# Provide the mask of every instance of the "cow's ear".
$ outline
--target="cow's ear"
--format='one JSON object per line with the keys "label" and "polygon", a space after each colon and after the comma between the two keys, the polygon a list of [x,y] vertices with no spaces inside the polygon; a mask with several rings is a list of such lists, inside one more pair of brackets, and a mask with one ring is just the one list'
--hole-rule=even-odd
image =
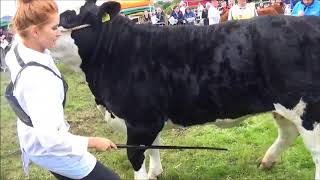
{"label": "cow's ear", "polygon": [[99,8],[98,17],[99,17],[103,20],[101,21],[105,21],[109,20],[105,18],[109,18],[111,19],[118,14],[119,14],[120,10],[121,10],[121,6],[120,3],[112,1],[110,1],[103,3]]}
{"label": "cow's ear", "polygon": [[59,26],[61,26],[68,29],[68,28],[72,28],[78,25],[79,23],[77,19],[76,18],[77,16],[75,11],[68,10],[60,14],[60,22]]}

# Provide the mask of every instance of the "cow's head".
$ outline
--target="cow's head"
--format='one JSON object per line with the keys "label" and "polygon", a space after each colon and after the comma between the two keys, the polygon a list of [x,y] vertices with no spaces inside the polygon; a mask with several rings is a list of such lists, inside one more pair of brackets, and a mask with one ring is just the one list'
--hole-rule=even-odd
{"label": "cow's head", "polygon": [[[98,43],[101,35],[102,25],[107,23],[119,14],[121,7],[119,3],[111,1],[103,3],[100,7],[96,5],[96,0],[86,0],[85,4],[80,8],[80,11],[78,15],[75,10],[68,10],[60,14],[60,25],[65,29],[74,29],[82,25],[89,25],[89,27],[81,28],[83,29],[72,30],[72,32],[63,32],[62,37],[58,39],[57,45],[55,49],[53,49],[53,55],[64,61],[66,58],[68,62],[72,62],[72,64],[79,65],[78,60],[81,63],[79,56],[79,54],[82,60],[90,60],[94,53]],[[78,54],[74,54],[75,50],[78,50]],[[75,48],[74,42],[77,46]]]}
{"label": "cow's head", "polygon": [[121,6],[118,2],[111,1],[103,3],[100,7],[95,4],[97,0],[86,0],[86,2],[81,8],[80,6],[80,11],[78,15],[74,10],[68,10],[64,12],[60,15],[60,25],[65,28],[67,29],[74,28],[81,25],[88,24],[95,28],[99,28],[104,21],[105,17],[106,16],[107,16],[111,19],[115,16],[120,12]]}

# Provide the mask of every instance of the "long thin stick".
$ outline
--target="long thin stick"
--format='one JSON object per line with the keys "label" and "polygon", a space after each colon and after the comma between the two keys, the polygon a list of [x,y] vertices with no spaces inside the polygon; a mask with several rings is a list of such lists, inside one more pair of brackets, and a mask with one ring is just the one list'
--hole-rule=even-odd
{"label": "long thin stick", "polygon": [[227,148],[213,147],[200,147],[184,146],[167,146],[153,145],[149,146],[139,145],[130,145],[120,144],[116,144],[117,146],[117,148],[126,148],[143,149],[194,149],[211,150],[215,150],[228,151],[228,149]]}

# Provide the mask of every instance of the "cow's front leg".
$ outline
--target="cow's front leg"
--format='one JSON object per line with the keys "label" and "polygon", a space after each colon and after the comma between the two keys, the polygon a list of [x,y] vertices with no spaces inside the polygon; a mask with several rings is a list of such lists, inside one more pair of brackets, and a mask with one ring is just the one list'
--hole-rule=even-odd
{"label": "cow's front leg", "polygon": [[315,178],[316,180],[320,180],[320,124],[316,125],[313,131],[309,131],[305,130],[301,132],[301,135],[305,145],[310,152],[313,158],[313,160],[315,164],[316,169],[315,172]]}
{"label": "cow's front leg", "polygon": [[[148,175],[149,179],[157,179],[157,178],[163,171],[161,162],[159,149],[150,149],[146,152],[148,152],[150,159]],[[153,145],[160,145],[160,132],[153,143]]]}
{"label": "cow's front leg", "polygon": [[[153,124],[141,123],[138,123],[134,126],[127,124],[127,144],[130,145],[141,145],[150,146],[155,140],[157,136],[162,129],[164,123],[162,122],[156,122]],[[132,165],[135,171],[135,179],[148,179],[148,177],[144,178],[145,177],[138,177],[139,170],[140,170],[144,162],[145,157],[144,154],[145,150],[141,149],[128,148],[127,150],[127,154],[128,158]]]}
{"label": "cow's front leg", "polygon": [[291,122],[287,119],[275,112],[273,112],[273,116],[278,126],[278,137],[275,141],[269,148],[265,154],[259,165],[259,168],[263,169],[267,169],[271,168],[277,157],[291,145],[298,135],[299,134],[297,129],[294,123]]}
{"label": "cow's front leg", "polygon": [[300,119],[301,122],[298,124],[297,125],[298,130],[304,143],[306,147],[310,152],[314,161],[316,170],[315,171],[315,178],[316,180],[320,180],[320,124],[315,124],[313,129],[311,130],[306,130],[302,125],[302,120]]}

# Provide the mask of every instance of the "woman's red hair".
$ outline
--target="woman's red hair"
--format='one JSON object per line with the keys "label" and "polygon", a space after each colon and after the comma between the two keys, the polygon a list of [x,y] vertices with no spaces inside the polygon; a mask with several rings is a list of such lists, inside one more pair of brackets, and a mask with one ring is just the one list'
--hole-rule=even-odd
{"label": "woman's red hair", "polygon": [[26,37],[27,35],[27,31],[26,33],[27,28],[31,26],[31,25],[35,25],[40,27],[46,24],[46,23],[50,18],[53,14],[58,13],[58,8],[57,4],[55,0],[19,0],[18,5],[18,7],[15,15],[13,19],[13,25],[14,31],[18,33],[21,37]]}

